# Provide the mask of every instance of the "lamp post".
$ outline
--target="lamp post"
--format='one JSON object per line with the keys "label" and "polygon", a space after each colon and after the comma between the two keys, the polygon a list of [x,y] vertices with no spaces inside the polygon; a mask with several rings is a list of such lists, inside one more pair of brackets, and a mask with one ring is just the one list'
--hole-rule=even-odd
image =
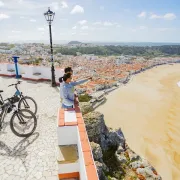
{"label": "lamp post", "polygon": [[55,75],[54,63],[53,58],[53,53],[52,40],[52,36],[51,25],[54,19],[55,13],[50,10],[50,8],[48,8],[48,11],[44,13],[45,18],[49,25],[50,42],[51,57],[51,67],[52,79],[51,83],[52,87],[55,87],[56,86]]}

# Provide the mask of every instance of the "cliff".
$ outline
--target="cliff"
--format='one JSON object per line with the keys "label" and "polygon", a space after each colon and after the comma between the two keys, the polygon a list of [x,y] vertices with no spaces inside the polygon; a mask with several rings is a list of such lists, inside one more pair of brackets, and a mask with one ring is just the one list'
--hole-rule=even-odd
{"label": "cliff", "polygon": [[[91,145],[94,158],[96,164],[99,177],[100,180],[119,180],[123,179],[128,180],[160,180],[162,179],[148,161],[142,158],[138,155],[132,150],[130,148],[126,142],[126,140],[121,129],[113,130],[109,128],[105,125],[104,118],[103,114],[96,112],[86,103],[85,104],[81,103],[81,108],[84,115],[83,115],[86,126],[86,128]],[[84,112],[84,106],[86,109]]]}

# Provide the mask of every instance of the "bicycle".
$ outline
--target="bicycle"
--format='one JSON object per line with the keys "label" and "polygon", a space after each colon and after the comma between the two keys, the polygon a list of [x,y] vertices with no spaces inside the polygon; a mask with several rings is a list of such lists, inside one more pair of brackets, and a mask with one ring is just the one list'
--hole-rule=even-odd
{"label": "bicycle", "polygon": [[[15,86],[16,90],[15,94],[13,95],[16,96],[19,98],[18,105],[18,109],[30,109],[36,116],[37,110],[37,104],[33,98],[28,96],[24,96],[22,92],[19,91],[18,86],[22,81],[18,81],[16,84],[12,84],[7,87],[14,86]],[[32,104],[31,106],[28,104],[31,104],[31,101],[34,105],[34,108]],[[28,100],[29,102],[29,103],[27,102]]]}
{"label": "bicycle", "polygon": [[[14,96],[5,100],[4,101],[2,97],[0,93],[0,95],[0,131],[3,127],[4,120],[7,114],[13,111],[14,111],[11,117],[10,122],[10,127],[13,133],[18,136],[21,137],[29,137],[35,130],[37,126],[37,119],[33,112],[27,109],[18,109],[14,104],[18,102],[19,100],[17,96]],[[30,127],[31,125],[33,125],[31,130]],[[0,90],[0,92],[1,93],[4,91]],[[28,130],[28,132],[25,132],[25,130]],[[6,104],[5,101],[8,101]],[[16,121],[17,119],[17,123]],[[19,131],[21,132],[18,132]]]}

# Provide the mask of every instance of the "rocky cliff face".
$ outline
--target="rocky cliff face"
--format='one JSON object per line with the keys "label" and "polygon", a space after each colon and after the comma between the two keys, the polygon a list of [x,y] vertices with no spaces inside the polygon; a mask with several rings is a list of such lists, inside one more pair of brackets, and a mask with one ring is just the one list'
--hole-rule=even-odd
{"label": "rocky cliff face", "polygon": [[99,177],[100,180],[119,180],[123,179],[128,180],[160,180],[162,179],[158,174],[154,168],[150,165],[148,161],[142,158],[130,149],[126,142],[126,140],[121,130],[122,129],[114,130],[110,129],[105,125],[104,118],[103,114],[96,112],[89,112],[88,114],[86,110],[86,114],[83,116],[85,122],[87,131],[91,145],[94,158],[96,164]]}

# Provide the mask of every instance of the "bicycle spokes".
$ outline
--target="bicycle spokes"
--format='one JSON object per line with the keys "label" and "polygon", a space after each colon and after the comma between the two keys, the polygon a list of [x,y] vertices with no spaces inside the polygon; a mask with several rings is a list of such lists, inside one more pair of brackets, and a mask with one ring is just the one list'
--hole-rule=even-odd
{"label": "bicycle spokes", "polygon": [[13,126],[17,133],[18,132],[20,134],[27,134],[31,132],[34,127],[34,120],[33,118],[29,116],[29,117],[25,115],[30,115],[25,112],[21,113],[22,112],[18,112],[15,117],[13,122]]}
{"label": "bicycle spokes", "polygon": [[23,104],[25,108],[26,109],[30,108],[30,107],[26,100],[24,98],[23,100]]}

